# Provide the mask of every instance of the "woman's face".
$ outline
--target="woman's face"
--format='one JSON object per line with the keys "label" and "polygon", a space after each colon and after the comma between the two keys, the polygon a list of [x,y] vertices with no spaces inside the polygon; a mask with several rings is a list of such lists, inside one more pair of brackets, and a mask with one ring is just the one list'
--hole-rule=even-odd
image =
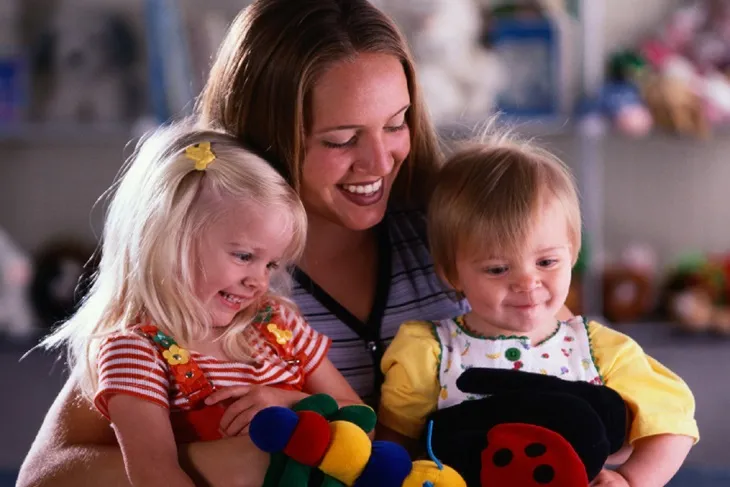
{"label": "woman's face", "polygon": [[326,72],[313,88],[311,100],[312,125],[306,140],[306,155],[303,165],[301,196],[311,221],[321,218],[353,230],[361,230],[371,228],[383,219],[393,183],[410,149],[410,129],[406,122],[406,113],[411,103],[405,72],[399,60],[392,55],[363,53],[351,61],[339,62]]}

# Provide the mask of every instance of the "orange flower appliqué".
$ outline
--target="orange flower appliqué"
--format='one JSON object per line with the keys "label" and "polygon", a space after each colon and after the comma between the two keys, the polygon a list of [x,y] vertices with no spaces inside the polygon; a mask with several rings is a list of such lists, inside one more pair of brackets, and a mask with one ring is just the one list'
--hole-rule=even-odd
{"label": "orange flower appliqu\u00e9", "polygon": [[177,345],[173,345],[168,349],[163,352],[163,356],[167,361],[171,365],[187,364],[190,358],[190,354],[186,349],[181,348]]}

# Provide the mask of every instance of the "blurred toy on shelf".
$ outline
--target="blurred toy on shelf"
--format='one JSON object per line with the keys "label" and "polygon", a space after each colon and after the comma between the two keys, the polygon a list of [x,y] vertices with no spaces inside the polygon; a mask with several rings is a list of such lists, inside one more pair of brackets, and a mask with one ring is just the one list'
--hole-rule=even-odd
{"label": "blurred toy on shelf", "polygon": [[395,19],[403,29],[412,49],[416,62],[421,88],[432,116],[437,123],[447,123],[461,119],[484,119],[495,109],[498,93],[506,87],[508,82],[506,67],[493,51],[481,44],[483,25],[480,7],[475,0],[433,0],[426,2],[414,2],[410,0],[377,0],[376,4]]}
{"label": "blurred toy on shelf", "polygon": [[600,112],[604,114],[618,131],[626,135],[634,137],[642,137],[650,133],[654,122],[654,118],[642,100],[640,93],[636,86],[630,83],[622,82],[606,83],[601,90]]}
{"label": "blurred toy on shelf", "polygon": [[138,114],[143,95],[135,69],[141,58],[136,37],[130,24],[121,13],[109,8],[75,5],[63,3],[50,19],[40,40],[36,60],[38,76],[47,80],[50,90],[38,89],[36,95],[43,121],[53,123],[93,123],[122,124],[131,122]]}
{"label": "blurred toy on shelf", "polygon": [[654,251],[650,246],[640,243],[634,243],[625,248],[617,262],[605,264],[603,279],[603,294],[604,316],[612,323],[626,323],[639,321],[647,316],[654,304],[653,293],[653,283],[657,272],[656,255]]}
{"label": "blurred toy on shelf", "polygon": [[98,264],[98,253],[94,254],[93,247],[80,242],[74,239],[65,239],[59,238],[48,242],[43,246],[35,257],[35,270],[30,289],[31,301],[43,326],[50,327],[62,320],[66,319],[73,313],[88,289],[95,271]]}
{"label": "blurred toy on shelf", "polygon": [[612,83],[617,79],[634,84],[654,119],[657,127],[674,134],[704,139],[710,136],[713,128],[730,122],[730,4],[725,0],[695,0],[685,3],[675,10],[661,26],[636,45],[634,50],[617,53],[609,63]]}
{"label": "blurred toy on shelf", "polygon": [[32,266],[31,259],[15,244],[7,233],[0,228],[0,331],[4,332],[10,339],[23,339],[31,337],[37,330],[34,316],[29,299],[29,290],[32,272]]}
{"label": "blurred toy on shelf", "polygon": [[484,41],[494,52],[507,68],[508,85],[497,94],[497,108],[503,113],[525,117],[556,116],[569,110],[568,94],[566,90],[570,83],[568,64],[572,54],[569,48],[572,34],[576,27],[575,22],[571,22],[572,17],[556,2],[534,0],[514,3],[489,2],[494,6],[486,10]]}
{"label": "blurred toy on shelf", "polygon": [[663,307],[669,318],[682,330],[695,333],[700,332],[712,332],[724,335],[730,335],[730,257],[726,256],[709,257],[702,254],[691,254],[683,257],[668,275],[663,292]]}
{"label": "blurred toy on shelf", "polygon": [[3,0],[0,4],[0,125],[19,122],[25,115],[27,100],[27,77],[28,65],[20,37],[20,29],[21,5],[19,0]]}

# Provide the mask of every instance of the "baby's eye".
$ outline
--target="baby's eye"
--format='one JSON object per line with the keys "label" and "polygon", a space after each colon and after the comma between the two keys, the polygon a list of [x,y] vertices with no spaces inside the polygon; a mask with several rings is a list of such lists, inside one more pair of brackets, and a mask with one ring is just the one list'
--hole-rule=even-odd
{"label": "baby's eye", "polygon": [[279,263],[274,261],[271,262],[267,264],[267,268],[270,270],[275,270],[279,269]]}
{"label": "baby's eye", "polygon": [[253,256],[251,253],[243,252],[237,252],[233,254],[234,257],[243,262],[248,262],[252,260]]}
{"label": "baby's eye", "polygon": [[484,272],[490,275],[495,276],[499,276],[504,274],[507,272],[508,268],[507,266],[495,266],[493,267],[489,267],[484,269]]}
{"label": "baby's eye", "polygon": [[542,259],[538,261],[538,266],[545,268],[549,268],[553,266],[558,263],[558,259],[554,259],[551,258],[547,259]]}

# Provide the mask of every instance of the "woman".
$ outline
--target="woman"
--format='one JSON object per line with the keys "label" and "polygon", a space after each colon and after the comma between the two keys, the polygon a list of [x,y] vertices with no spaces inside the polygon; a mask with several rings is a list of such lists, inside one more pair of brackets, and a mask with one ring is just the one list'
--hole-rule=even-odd
{"label": "woman", "polygon": [[[293,297],[313,327],[334,339],[330,357],[360,395],[373,401],[380,384],[379,363],[381,354],[400,323],[409,319],[437,319],[463,314],[465,304],[452,300],[434,273],[426,244],[422,212],[429,192],[427,183],[440,161],[437,139],[418,91],[413,63],[404,39],[392,21],[365,0],[256,0],[233,24],[219,52],[198,107],[203,122],[232,132],[270,161],[300,193],[309,217],[309,239],[298,269]],[[72,377],[56,399],[21,470],[19,485],[125,485],[123,460],[108,423],[77,397],[78,391]],[[182,466],[203,484],[259,486],[268,461],[245,436],[206,443],[192,444],[180,450]]]}

